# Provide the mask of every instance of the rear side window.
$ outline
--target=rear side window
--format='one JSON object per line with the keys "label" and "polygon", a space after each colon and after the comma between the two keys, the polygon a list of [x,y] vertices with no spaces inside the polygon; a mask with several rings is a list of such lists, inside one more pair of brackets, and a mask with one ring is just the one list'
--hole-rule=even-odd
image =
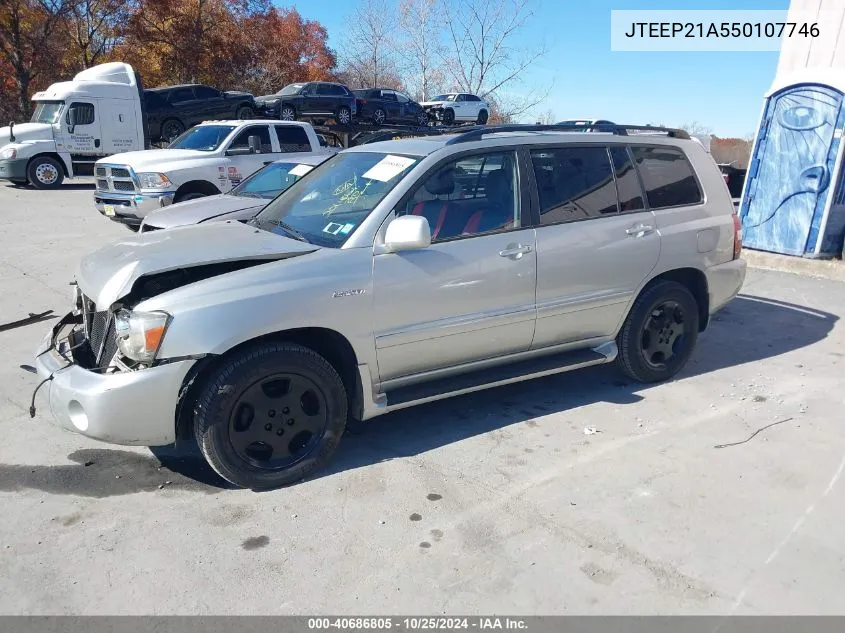
{"label": "rear side window", "polygon": [[171,103],[175,103],[193,100],[194,96],[193,90],[190,88],[183,88],[181,89],[175,89],[170,92],[169,96],[169,100]]}
{"label": "rear side window", "polygon": [[160,94],[152,92],[145,92],[145,106],[149,109],[158,109],[163,108],[166,102]]}
{"label": "rear side window", "polygon": [[220,93],[215,89],[205,86],[199,86],[195,88],[196,95],[198,99],[211,99],[220,97]]}
{"label": "rear side window", "polygon": [[531,151],[540,204],[541,224],[546,225],[599,217],[618,213],[617,197],[613,174],[606,147],[569,147],[560,148],[536,149]]}
{"label": "rear side window", "polygon": [[641,211],[644,207],[642,191],[637,174],[626,147],[614,147],[610,149],[616,178],[621,213]]}
{"label": "rear side window", "polygon": [[703,197],[690,164],[683,152],[675,148],[639,146],[632,146],[632,151],[642,180],[649,206],[653,209],[700,204]]}
{"label": "rear side window", "polygon": [[305,131],[302,127],[292,125],[288,126],[280,125],[275,126],[275,127],[281,149],[281,152],[291,153],[292,152],[311,152],[311,145]]}

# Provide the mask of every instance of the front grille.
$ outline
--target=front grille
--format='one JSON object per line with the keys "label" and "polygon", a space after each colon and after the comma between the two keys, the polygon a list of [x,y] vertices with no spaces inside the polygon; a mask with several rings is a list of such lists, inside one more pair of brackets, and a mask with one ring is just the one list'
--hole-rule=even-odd
{"label": "front grille", "polygon": [[83,305],[89,307],[84,312],[84,317],[86,322],[85,329],[90,350],[90,356],[93,360],[93,366],[100,368],[108,367],[117,351],[117,343],[114,317],[108,310],[96,311],[96,307],[87,297],[83,297]]}
{"label": "front grille", "polygon": [[129,178],[130,174],[128,170],[123,168],[118,168],[116,167],[111,169],[111,173],[113,177],[125,178]]}
{"label": "front grille", "polygon": [[102,167],[97,167],[96,170],[96,175],[99,176],[106,176],[106,168]]}
{"label": "front grille", "polygon": [[136,188],[130,169],[124,167],[104,165],[96,168],[97,184],[97,190],[107,192],[134,192]]}
{"label": "front grille", "polygon": [[97,189],[105,191],[108,191],[108,181],[106,180],[101,179],[97,179],[96,183]]}
{"label": "front grille", "polygon": [[116,191],[135,191],[134,183],[127,181],[114,181],[113,186]]}

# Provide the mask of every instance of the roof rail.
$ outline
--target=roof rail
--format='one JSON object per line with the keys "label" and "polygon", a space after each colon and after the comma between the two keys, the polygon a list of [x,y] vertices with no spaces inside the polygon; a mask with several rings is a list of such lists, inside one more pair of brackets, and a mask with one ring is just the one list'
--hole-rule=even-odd
{"label": "roof rail", "polygon": [[593,129],[617,135],[628,135],[629,131],[648,133],[662,133],[672,138],[689,139],[689,134],[685,131],[680,129],[654,126],[607,124],[586,123],[582,124],[514,124],[479,126],[465,133],[461,133],[447,141],[447,145],[474,141],[479,140],[488,134],[503,132],[540,132],[545,131],[564,132],[581,131]]}

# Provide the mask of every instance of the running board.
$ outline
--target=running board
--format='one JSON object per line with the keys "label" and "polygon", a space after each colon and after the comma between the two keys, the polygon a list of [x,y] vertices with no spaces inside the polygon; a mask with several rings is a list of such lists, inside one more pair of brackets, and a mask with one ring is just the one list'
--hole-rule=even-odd
{"label": "running board", "polygon": [[611,342],[594,349],[584,349],[568,351],[503,365],[476,370],[463,374],[444,377],[428,382],[393,389],[383,394],[386,401],[383,406],[389,410],[446,398],[504,385],[606,363],[615,359],[618,350],[615,343]]}

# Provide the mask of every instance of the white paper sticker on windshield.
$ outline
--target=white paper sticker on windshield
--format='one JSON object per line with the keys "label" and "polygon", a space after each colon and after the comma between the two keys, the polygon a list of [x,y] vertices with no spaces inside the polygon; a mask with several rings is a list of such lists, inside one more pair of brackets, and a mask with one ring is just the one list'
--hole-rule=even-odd
{"label": "white paper sticker on windshield", "polygon": [[364,178],[386,182],[390,180],[415,162],[415,159],[400,156],[388,155],[364,174]]}
{"label": "white paper sticker on windshield", "polygon": [[343,228],[343,224],[331,222],[324,227],[323,232],[333,235],[337,235],[339,231]]}
{"label": "white paper sticker on windshield", "polygon": [[289,172],[289,174],[299,177],[303,176],[307,173],[313,169],[313,167],[309,165],[303,164],[299,164],[292,168]]}

